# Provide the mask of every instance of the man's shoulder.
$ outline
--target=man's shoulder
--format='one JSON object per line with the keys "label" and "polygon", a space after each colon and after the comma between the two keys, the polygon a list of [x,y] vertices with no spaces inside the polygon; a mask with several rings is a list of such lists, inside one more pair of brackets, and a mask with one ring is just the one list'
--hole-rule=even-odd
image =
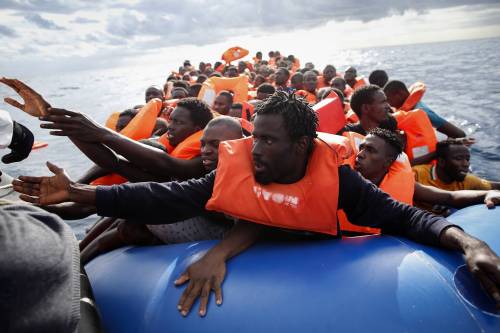
{"label": "man's shoulder", "polygon": [[475,175],[470,173],[468,173],[465,178],[463,182],[464,186],[464,189],[479,190],[491,190],[492,187],[490,182]]}

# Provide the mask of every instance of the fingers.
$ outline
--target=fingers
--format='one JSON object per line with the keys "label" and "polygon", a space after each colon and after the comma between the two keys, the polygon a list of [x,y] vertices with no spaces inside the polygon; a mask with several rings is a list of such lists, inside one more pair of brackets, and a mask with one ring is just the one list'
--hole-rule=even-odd
{"label": "fingers", "polygon": [[211,285],[210,281],[206,281],[201,290],[200,298],[200,302],[199,315],[203,317],[206,315],[206,311],[210,293],[211,289]]}
{"label": "fingers", "polygon": [[19,92],[20,88],[15,84],[15,81],[18,81],[14,79],[10,79],[3,77],[0,79],[0,83],[1,82],[5,84],[13,89],[17,92]]}
{"label": "fingers", "polygon": [[[203,283],[199,281],[195,282],[191,281],[191,282],[181,298],[182,299],[183,297],[183,302],[179,305],[181,305],[181,315],[186,316],[189,312],[192,306],[201,293],[202,288],[204,285]],[[188,287],[191,286],[191,288]]]}
{"label": "fingers", "polygon": [[16,192],[30,196],[39,196],[40,194],[40,184],[27,183],[19,181],[20,180],[15,180],[11,183],[13,184],[13,188]]}
{"label": "fingers", "polygon": [[182,294],[177,306],[177,308],[181,313],[184,316],[188,313],[184,314],[183,311],[184,306],[186,299],[187,299],[189,294],[193,288],[194,284],[193,282],[190,282]]}
{"label": "fingers", "polygon": [[7,97],[3,100],[8,104],[21,110],[24,111],[24,107],[26,106],[20,103],[14,99]]}
{"label": "fingers", "polygon": [[220,306],[221,304],[222,306],[222,290],[221,285],[219,282],[215,282],[214,289],[213,287],[215,294],[216,304]]}
{"label": "fingers", "polygon": [[181,274],[181,275],[178,279],[174,281],[174,284],[177,286],[181,285],[188,281],[189,281],[189,273],[185,271],[185,272]]}
{"label": "fingers", "polygon": [[63,173],[64,173],[64,169],[63,169],[48,161],[47,160],[46,164],[49,170],[56,175]]}
{"label": "fingers", "polygon": [[75,117],[80,115],[80,113],[67,110],[58,108],[48,108],[48,111],[50,115],[63,116]]}
{"label": "fingers", "polygon": [[481,271],[476,271],[474,274],[479,280],[482,286],[490,296],[494,299],[497,304],[497,306],[500,305],[500,292],[495,282],[490,279],[491,278]]}
{"label": "fingers", "polygon": [[22,200],[31,203],[36,204],[40,204],[39,198],[38,197],[34,197],[22,194],[18,197]]}
{"label": "fingers", "polygon": [[490,198],[486,198],[485,201],[485,203],[488,209],[490,209],[494,208],[495,205],[492,199]]}

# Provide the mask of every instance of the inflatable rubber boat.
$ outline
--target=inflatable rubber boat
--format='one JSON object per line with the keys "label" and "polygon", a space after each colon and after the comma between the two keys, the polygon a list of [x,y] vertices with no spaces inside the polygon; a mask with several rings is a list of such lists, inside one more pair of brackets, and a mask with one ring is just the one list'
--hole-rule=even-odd
{"label": "inflatable rubber boat", "polygon": [[[260,243],[228,262],[226,279],[223,285],[223,305],[216,306],[212,294],[205,318],[198,317],[198,302],[187,317],[182,317],[175,307],[184,288],[174,287],[174,281],[190,263],[202,256],[215,242],[207,241],[166,246],[122,248],[96,258],[86,266],[102,316],[104,327],[107,333],[171,332],[368,332],[500,332],[500,312],[495,312],[495,305],[468,271],[461,254],[415,243],[404,238],[383,235],[321,241]],[[469,233],[486,241],[496,253],[500,253],[500,207],[489,210],[482,204],[457,211],[448,219]]]}

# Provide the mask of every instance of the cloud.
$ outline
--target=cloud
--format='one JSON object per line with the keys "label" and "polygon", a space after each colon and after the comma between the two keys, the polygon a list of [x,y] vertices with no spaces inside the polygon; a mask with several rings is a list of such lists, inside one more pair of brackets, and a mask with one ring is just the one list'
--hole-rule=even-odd
{"label": "cloud", "polygon": [[65,30],[65,28],[60,26],[59,26],[52,21],[50,20],[44,19],[41,15],[33,13],[29,13],[24,15],[24,18],[28,21],[35,24],[36,25],[41,28],[51,30]]}
{"label": "cloud", "polygon": [[[297,1],[281,0],[268,1],[256,0],[249,2],[238,2],[231,0],[210,1],[204,0],[141,0],[134,4],[121,5],[122,13],[110,15],[107,22],[107,32],[118,37],[131,38],[142,36],[157,37],[160,46],[183,44],[204,45],[242,34],[256,33],[257,34],[274,33],[322,26],[331,21],[341,22],[351,20],[359,20],[363,22],[370,22],[387,16],[398,15],[410,10],[425,14],[428,10],[470,4],[468,0],[422,0],[418,2],[409,1],[363,0],[358,1],[346,0],[308,0],[307,3]],[[483,0],[475,3],[498,3],[497,0]]]}
{"label": "cloud", "polygon": [[0,3],[0,9],[7,9],[25,12],[48,13],[60,13],[69,14],[81,9],[90,8],[94,7],[100,2],[96,0],[78,1],[52,0],[2,0]]}
{"label": "cloud", "polygon": [[12,29],[6,26],[2,25],[0,25],[0,38],[1,36],[10,37],[16,37],[17,35],[17,33]]}
{"label": "cloud", "polygon": [[90,19],[82,17],[76,17],[76,18],[72,20],[72,23],[85,24],[96,23],[100,22],[98,20]]}

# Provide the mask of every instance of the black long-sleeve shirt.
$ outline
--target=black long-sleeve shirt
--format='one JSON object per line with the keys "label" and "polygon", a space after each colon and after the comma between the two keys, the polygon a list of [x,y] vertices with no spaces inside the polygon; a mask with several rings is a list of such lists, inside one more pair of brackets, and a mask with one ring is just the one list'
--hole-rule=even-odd
{"label": "black long-sleeve shirt", "polygon": [[[161,224],[175,222],[206,213],[205,206],[212,194],[215,178],[215,170],[202,178],[179,182],[156,183],[150,182],[97,187],[96,194],[96,206],[98,215],[126,218],[136,223],[143,223],[152,224],[156,221]],[[383,233],[404,235],[417,241],[435,245],[439,244],[439,237],[442,231],[451,224],[445,219],[419,209],[396,201],[347,166],[340,166],[339,171],[339,194],[338,209],[343,209],[351,223],[359,225],[381,228]]]}

